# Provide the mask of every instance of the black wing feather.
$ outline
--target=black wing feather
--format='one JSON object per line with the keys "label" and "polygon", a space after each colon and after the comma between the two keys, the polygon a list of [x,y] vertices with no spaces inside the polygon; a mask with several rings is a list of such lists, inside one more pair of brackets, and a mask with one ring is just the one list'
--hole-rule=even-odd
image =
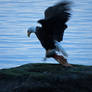
{"label": "black wing feather", "polygon": [[68,2],[65,1],[61,2],[53,6],[46,9],[45,14],[45,18],[41,20],[37,21],[41,24],[42,24],[43,31],[45,31],[47,35],[48,35],[52,36],[53,40],[62,41],[63,39],[64,30],[67,28],[66,22],[68,21],[70,16],[71,16],[70,11],[70,6],[71,2]]}

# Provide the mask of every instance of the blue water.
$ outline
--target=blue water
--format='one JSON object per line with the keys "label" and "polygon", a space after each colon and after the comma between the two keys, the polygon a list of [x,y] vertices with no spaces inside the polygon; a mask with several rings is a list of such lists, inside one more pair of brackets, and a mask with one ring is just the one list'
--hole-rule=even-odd
{"label": "blue water", "polygon": [[[31,35],[31,38],[28,38],[26,32],[29,27],[33,25],[35,25],[36,21],[44,17],[44,10],[49,6],[50,6],[59,1],[60,0],[0,0],[0,68],[6,68],[13,67],[28,63],[44,63],[42,62],[49,63],[57,63],[56,61],[52,59],[48,59],[47,61],[43,61],[43,58],[45,54],[45,50],[42,47],[40,43],[34,34]],[[69,62],[73,64],[92,65],[92,0],[72,0],[74,3],[72,7],[72,16],[68,23],[67,22],[68,28],[69,29],[66,29],[63,42],[61,42],[61,44],[67,52],[69,56],[68,59]]]}

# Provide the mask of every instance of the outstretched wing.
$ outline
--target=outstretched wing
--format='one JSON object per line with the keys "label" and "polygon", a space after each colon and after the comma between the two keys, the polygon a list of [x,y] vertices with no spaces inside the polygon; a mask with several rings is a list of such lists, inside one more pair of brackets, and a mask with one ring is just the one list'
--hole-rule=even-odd
{"label": "outstretched wing", "polygon": [[41,24],[42,24],[42,27],[45,32],[46,30],[46,34],[51,35],[54,41],[55,40],[59,41],[63,40],[63,37],[64,31],[67,27],[66,23],[69,19],[70,15],[71,17],[70,10],[70,6],[71,2],[68,2],[65,1],[61,2],[53,6],[46,9],[45,14],[45,18],[41,20],[37,21]]}

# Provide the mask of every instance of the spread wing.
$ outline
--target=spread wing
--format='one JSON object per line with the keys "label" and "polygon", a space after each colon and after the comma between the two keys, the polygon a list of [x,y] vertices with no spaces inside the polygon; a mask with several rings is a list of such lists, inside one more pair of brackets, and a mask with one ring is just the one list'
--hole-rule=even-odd
{"label": "spread wing", "polygon": [[45,14],[45,18],[38,21],[41,25],[42,23],[42,27],[44,31],[45,31],[47,35],[51,35],[53,39],[53,40],[62,41],[63,39],[64,30],[67,28],[66,22],[68,21],[70,16],[71,16],[70,11],[70,6],[71,2],[68,2],[65,1],[61,2],[53,6],[46,9]]}

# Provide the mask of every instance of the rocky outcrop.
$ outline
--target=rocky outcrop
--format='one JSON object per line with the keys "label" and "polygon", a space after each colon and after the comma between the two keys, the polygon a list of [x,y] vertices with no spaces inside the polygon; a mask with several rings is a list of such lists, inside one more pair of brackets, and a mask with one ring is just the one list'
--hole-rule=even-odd
{"label": "rocky outcrop", "polygon": [[73,65],[73,67],[64,67],[59,64],[27,64],[19,67],[7,69],[1,69],[0,72],[0,92],[92,92],[92,66]]}

